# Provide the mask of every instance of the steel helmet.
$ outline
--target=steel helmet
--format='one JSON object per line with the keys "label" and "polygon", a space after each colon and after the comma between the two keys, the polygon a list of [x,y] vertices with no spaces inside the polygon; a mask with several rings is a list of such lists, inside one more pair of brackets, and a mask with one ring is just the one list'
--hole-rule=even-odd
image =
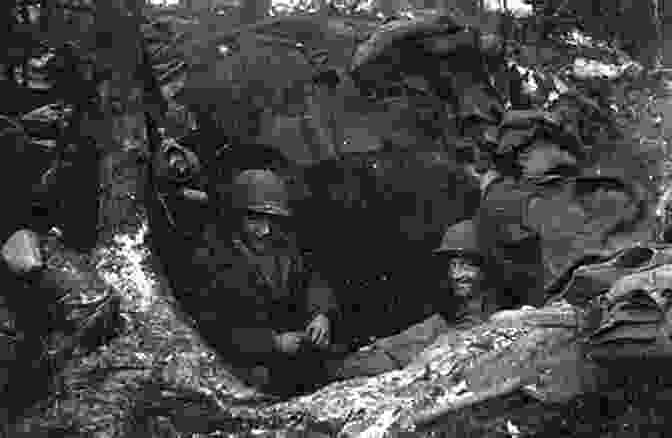
{"label": "steel helmet", "polygon": [[473,220],[465,220],[449,227],[443,235],[440,246],[433,251],[436,254],[442,254],[446,253],[454,255],[468,256],[476,259],[480,259],[480,253],[477,238],[475,225]]}
{"label": "steel helmet", "polygon": [[264,169],[250,169],[242,172],[234,178],[232,190],[232,199],[233,207],[238,209],[279,216],[291,216],[291,211],[288,206],[288,193],[284,181],[277,174],[272,171]]}
{"label": "steel helmet", "polygon": [[177,183],[185,183],[191,181],[202,172],[202,165],[197,155],[190,149],[170,139],[171,140],[165,141],[155,159],[155,171],[158,177],[170,181]]}

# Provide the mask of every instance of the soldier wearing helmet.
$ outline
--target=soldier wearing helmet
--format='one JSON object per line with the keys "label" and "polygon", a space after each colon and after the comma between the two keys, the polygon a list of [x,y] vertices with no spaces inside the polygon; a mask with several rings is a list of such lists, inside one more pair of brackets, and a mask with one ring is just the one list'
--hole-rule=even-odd
{"label": "soldier wearing helmet", "polygon": [[505,114],[498,130],[498,143],[494,153],[494,166],[478,175],[481,180],[482,198],[478,213],[474,219],[456,224],[447,230],[440,246],[434,253],[445,261],[455,302],[458,321],[478,322],[498,308],[527,304],[542,305],[545,280],[541,236],[541,225],[528,221],[528,209],[532,200],[544,193],[561,193],[568,177],[577,174],[583,151],[582,142],[557,123],[552,114],[541,111],[511,111]]}
{"label": "soldier wearing helmet", "polygon": [[283,180],[273,171],[262,169],[249,169],[239,173],[225,189],[218,188],[214,198],[226,199],[228,208],[221,209],[218,223],[207,227],[205,240],[208,247],[196,258],[209,270],[204,274],[213,278],[205,288],[205,293],[214,300],[223,299],[222,305],[199,310],[197,317],[206,338],[215,336],[212,342],[227,353],[227,358],[250,372],[246,375],[252,383],[267,391],[286,393],[307,390],[322,377],[317,375],[324,353],[331,341],[333,324],[337,311],[332,291],[315,270],[310,268],[297,247],[289,226],[292,212],[288,204],[288,194]]}
{"label": "soldier wearing helmet", "polygon": [[483,176],[483,190],[481,204],[471,226],[461,230],[459,225],[450,229],[439,252],[464,259],[465,254],[476,255],[481,269],[478,282],[471,281],[472,289],[468,295],[462,286],[462,293],[486,303],[486,314],[499,308],[526,305],[542,305],[545,300],[545,292],[573,266],[587,256],[608,251],[618,233],[627,241],[638,238],[638,227],[647,220],[640,193],[632,182],[626,183],[620,178],[609,178],[604,175],[592,176],[581,170],[583,154],[581,141],[557,123],[552,114],[534,111],[513,111],[505,116],[500,128],[498,149],[494,169]]}
{"label": "soldier wearing helmet", "polygon": [[469,219],[458,223],[448,228],[444,234],[440,246],[434,250],[435,255],[440,263],[438,268],[442,271],[440,289],[450,293],[450,298],[443,313],[447,320],[452,321],[460,328],[465,328],[483,322],[484,316],[488,314],[487,306],[488,306],[487,298],[481,285],[483,280],[482,259],[478,250],[474,220]]}

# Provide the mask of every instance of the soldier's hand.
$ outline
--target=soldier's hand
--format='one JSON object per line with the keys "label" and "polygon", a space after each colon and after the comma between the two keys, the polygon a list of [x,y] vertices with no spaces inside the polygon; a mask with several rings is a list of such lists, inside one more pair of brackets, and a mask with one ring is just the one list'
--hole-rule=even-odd
{"label": "soldier's hand", "polygon": [[323,347],[328,346],[330,342],[330,321],[326,316],[322,314],[318,314],[310,323],[307,327],[306,332],[310,339],[312,343],[318,346]]}
{"label": "soldier's hand", "polygon": [[2,255],[5,262],[11,271],[18,274],[25,274],[42,267],[43,265],[39,242],[39,237],[32,231],[24,229],[16,232],[6,241],[2,248]]}
{"label": "soldier's hand", "polygon": [[297,332],[285,332],[275,336],[276,349],[281,352],[285,354],[293,355],[297,353],[301,346],[304,340],[305,336],[303,333]]}

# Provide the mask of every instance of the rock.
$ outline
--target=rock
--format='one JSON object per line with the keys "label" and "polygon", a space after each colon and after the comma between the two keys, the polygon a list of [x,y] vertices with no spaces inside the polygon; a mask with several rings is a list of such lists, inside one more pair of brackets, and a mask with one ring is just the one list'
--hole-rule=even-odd
{"label": "rock", "polygon": [[[26,259],[11,269],[21,276],[12,279],[4,275],[7,306],[13,312],[11,348],[5,351],[13,359],[8,364],[2,356],[3,372],[7,374],[8,385],[0,394],[1,400],[13,399],[12,411],[13,415],[37,400],[44,397],[57,381],[56,377],[73,358],[94,350],[116,335],[121,328],[122,323],[119,317],[119,296],[96,275],[81,255],[67,249],[53,236],[39,236],[27,230],[20,230],[11,237],[3,249],[6,264],[15,265],[17,260]],[[39,267],[39,271],[24,273],[35,266]],[[16,253],[17,244],[24,249]]]}
{"label": "rock", "polygon": [[11,271],[20,274],[25,274],[29,272],[43,267],[42,257],[39,247],[39,239],[37,235],[30,230],[19,230],[12,235],[2,247],[2,254],[4,261]]}

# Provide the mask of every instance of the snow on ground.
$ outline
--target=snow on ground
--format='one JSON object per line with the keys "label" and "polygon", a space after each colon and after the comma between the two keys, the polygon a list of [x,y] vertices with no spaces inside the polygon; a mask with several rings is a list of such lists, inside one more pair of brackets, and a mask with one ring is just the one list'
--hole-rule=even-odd
{"label": "snow on ground", "polygon": [[512,13],[517,16],[524,16],[532,14],[532,9],[531,5],[525,4],[523,0],[485,0],[485,8],[492,10],[504,10],[503,4],[506,3],[506,9]]}
{"label": "snow on ground", "polygon": [[102,278],[117,290],[121,292],[126,306],[136,311],[145,311],[150,307],[157,295],[159,283],[152,273],[145,268],[150,252],[145,243],[145,238],[149,230],[147,222],[143,222],[141,226],[133,233],[116,235],[113,240],[113,244],[100,250],[98,268]]}
{"label": "snow on ground", "polygon": [[[532,10],[531,6],[527,4],[522,0],[508,0],[505,2],[501,0],[485,0],[485,7],[490,10],[504,10],[503,3],[507,4],[507,10],[518,16],[525,16],[531,14]],[[271,0],[271,10],[280,9],[284,11],[289,11],[299,6],[302,0]],[[152,5],[168,7],[173,6],[177,6],[181,0],[149,0]],[[378,2],[375,0],[368,0],[361,3],[359,10],[370,10]],[[213,0],[212,4],[218,3]]]}
{"label": "snow on ground", "polygon": [[580,79],[585,79],[599,77],[611,80],[618,78],[627,70],[633,68],[639,69],[641,67],[633,61],[626,62],[619,65],[613,64],[607,64],[598,60],[582,58],[578,58],[574,61],[573,68],[573,72],[574,76]]}

